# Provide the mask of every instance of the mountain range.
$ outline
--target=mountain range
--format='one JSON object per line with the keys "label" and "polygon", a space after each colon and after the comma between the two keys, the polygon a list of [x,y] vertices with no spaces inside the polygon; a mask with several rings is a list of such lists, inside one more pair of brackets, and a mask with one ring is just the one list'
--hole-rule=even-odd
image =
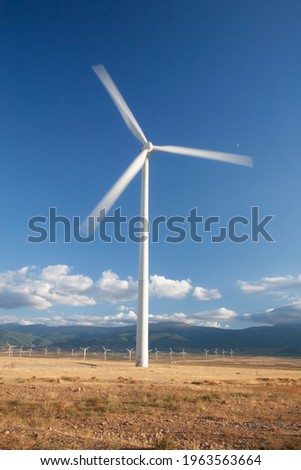
{"label": "mountain range", "polygon": [[[232,349],[236,354],[247,355],[290,356],[301,356],[301,325],[285,325],[252,327],[238,330],[225,329],[196,326],[178,322],[164,322],[160,323],[150,323],[150,349],[156,348],[163,352],[168,352],[170,347],[176,352],[181,352],[184,347],[186,352],[199,353],[206,349],[212,352],[215,348],[228,351]],[[23,325],[12,323],[0,325],[0,343],[2,351],[6,346],[7,342],[17,346],[30,346],[34,344],[36,349],[47,347],[49,351],[58,347],[63,351],[89,346],[89,351],[101,352],[103,346],[114,351],[124,351],[135,346],[136,330],[135,325],[119,327],[71,326],[48,326],[40,324],[30,325]]]}

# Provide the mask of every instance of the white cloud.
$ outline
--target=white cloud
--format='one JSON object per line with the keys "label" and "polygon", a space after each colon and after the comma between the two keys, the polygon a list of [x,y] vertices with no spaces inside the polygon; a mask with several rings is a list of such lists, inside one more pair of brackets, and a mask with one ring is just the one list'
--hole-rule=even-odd
{"label": "white cloud", "polygon": [[[10,309],[26,307],[38,310],[44,310],[56,305],[67,305],[77,307],[93,305],[103,302],[115,303],[131,301],[137,299],[138,283],[129,276],[125,279],[121,279],[119,275],[110,270],[103,271],[101,277],[95,282],[89,277],[82,274],[71,274],[71,268],[66,265],[51,265],[39,270],[34,267],[25,267],[19,270],[0,273],[0,308]],[[187,296],[192,288],[190,280],[176,280],[168,279],[163,276],[153,275],[150,279],[150,295],[158,297],[166,297],[176,299],[181,299]]]}
{"label": "white cloud", "polygon": [[188,315],[184,313],[180,312],[179,313],[165,314],[151,314],[150,313],[149,318],[151,322],[167,322],[171,321],[176,322],[187,322],[188,318]]}
{"label": "white cloud", "polygon": [[203,299],[204,301],[211,300],[216,300],[221,298],[221,296],[220,292],[216,289],[207,289],[197,286],[199,287],[195,287],[195,288],[192,295],[198,300],[202,301]]}
{"label": "white cloud", "polygon": [[219,322],[205,321],[207,322],[202,322],[197,325],[200,326],[214,328],[223,328],[228,327],[228,325],[223,327],[220,322]]}
{"label": "white cloud", "polygon": [[238,281],[238,285],[239,285],[242,292],[248,294],[252,294],[261,292],[272,295],[276,295],[283,298],[291,298],[300,297],[301,279],[301,274],[299,274],[294,276],[293,275],[266,277],[263,278],[258,281],[250,283],[246,281]]}
{"label": "white cloud", "polygon": [[229,327],[223,323],[233,320],[237,317],[236,312],[225,307],[221,307],[221,308],[209,310],[202,311],[191,314],[187,314],[182,312],[173,313],[169,314],[150,314],[150,321],[155,322],[164,322],[166,321],[183,322],[193,325],[199,326],[222,327]]}
{"label": "white cloud", "polygon": [[250,294],[258,292],[262,292],[266,290],[265,286],[263,285],[255,284],[251,284],[247,282],[243,281],[238,281],[238,283],[242,292],[248,294]]}
{"label": "white cloud", "polygon": [[105,270],[107,271],[103,271],[101,278],[94,284],[93,292],[98,301],[105,301],[114,303],[119,302],[129,301],[135,299],[137,295],[138,283],[130,277],[124,280],[120,279],[118,275],[110,270]]}
{"label": "white cloud", "polygon": [[202,311],[195,314],[193,314],[193,318],[196,318],[202,320],[206,322],[223,322],[227,321],[232,320],[237,317],[237,316],[236,312],[232,310],[225,307],[221,307],[221,308],[210,310]]}
{"label": "white cloud", "polygon": [[41,275],[41,280],[49,282],[56,287],[65,291],[77,292],[84,291],[91,287],[93,283],[92,279],[88,277],[81,274],[79,275],[70,275],[71,268],[66,265],[55,265],[53,266],[49,266],[43,269]]}
{"label": "white cloud", "polygon": [[149,288],[150,290],[150,295],[158,297],[166,297],[176,299],[180,299],[184,298],[188,295],[192,288],[191,283],[189,279],[185,280],[176,280],[168,279],[163,276],[156,275],[152,275],[150,278],[150,284]]}
{"label": "white cloud", "polygon": [[59,265],[55,266],[49,266],[40,272],[34,267],[25,267],[19,270],[0,273],[0,308],[5,309],[15,309],[23,307],[31,308],[35,310],[45,310],[54,305],[61,304],[65,305],[78,306],[94,305],[95,301],[92,297],[77,293],[87,289],[91,285],[93,281],[84,276],[73,276],[69,274],[70,268],[64,265]]}

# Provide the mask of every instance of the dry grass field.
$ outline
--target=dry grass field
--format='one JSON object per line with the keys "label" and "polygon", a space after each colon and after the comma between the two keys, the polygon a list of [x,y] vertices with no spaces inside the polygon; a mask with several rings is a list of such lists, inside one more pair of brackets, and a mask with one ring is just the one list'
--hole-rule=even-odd
{"label": "dry grass field", "polygon": [[90,357],[83,361],[82,357],[65,358],[31,357],[2,357],[0,363],[0,449],[221,449],[301,449],[301,359],[257,358],[228,358],[219,360],[187,357],[172,364],[167,360],[151,361],[149,369],[136,369],[133,362],[106,360]]}

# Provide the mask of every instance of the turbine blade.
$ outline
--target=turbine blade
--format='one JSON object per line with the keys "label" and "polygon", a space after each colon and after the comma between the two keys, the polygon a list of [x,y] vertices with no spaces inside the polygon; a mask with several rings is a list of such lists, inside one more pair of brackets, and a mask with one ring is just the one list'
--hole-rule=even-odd
{"label": "turbine blade", "polygon": [[[87,234],[91,235],[92,230],[89,224],[89,218],[94,218],[94,224],[93,228],[95,232],[98,225],[101,221],[100,216],[100,211],[104,209],[105,213],[102,214],[102,218],[107,213],[124,190],[136,175],[142,168],[149,150],[143,149],[112,187],[100,202],[96,206],[83,223],[81,227],[83,232]],[[97,221],[96,216],[98,219]]]}
{"label": "turbine blade", "polygon": [[175,146],[168,146],[153,146],[154,150],[162,152],[179,154],[187,156],[209,159],[230,163],[237,164],[249,167],[253,167],[253,162],[252,157],[235,154],[214,151]]}
{"label": "turbine blade", "polygon": [[147,143],[147,140],[143,132],[131,111],[110,76],[103,65],[99,64],[92,67],[94,71],[103,84],[107,91],[111,97],[123,118],[126,124],[135,137],[143,144]]}

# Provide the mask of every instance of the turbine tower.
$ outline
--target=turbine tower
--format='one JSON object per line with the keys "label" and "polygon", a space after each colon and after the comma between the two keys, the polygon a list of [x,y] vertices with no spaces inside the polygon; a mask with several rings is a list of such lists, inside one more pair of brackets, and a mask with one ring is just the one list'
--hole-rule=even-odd
{"label": "turbine tower", "polygon": [[[141,200],[141,221],[143,225],[141,236],[139,255],[138,300],[138,309],[136,333],[136,366],[148,367],[148,340],[149,280],[149,258],[148,221],[149,215],[148,211],[149,205],[149,159],[153,151],[157,151],[167,153],[179,154],[183,156],[188,156],[209,159],[251,167],[253,166],[251,157],[213,151],[168,145],[162,146],[153,145],[145,136],[141,128],[110,76],[103,65],[97,65],[92,67],[94,71],[108,92],[132,134],[138,139],[143,146],[140,152],[130,165],[104,197],[97,205],[87,218],[83,225],[83,230],[86,230],[90,235],[96,228],[95,220],[99,223],[128,185],[141,169],[142,171]],[[94,222],[91,227],[91,219]]]}

